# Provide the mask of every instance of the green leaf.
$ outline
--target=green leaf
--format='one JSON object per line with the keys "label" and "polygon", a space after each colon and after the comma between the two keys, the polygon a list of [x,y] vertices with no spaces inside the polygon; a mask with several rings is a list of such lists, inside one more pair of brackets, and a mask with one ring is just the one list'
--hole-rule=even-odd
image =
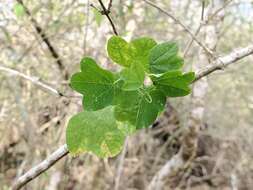
{"label": "green leaf", "polygon": [[188,95],[191,91],[191,90],[189,86],[193,80],[194,80],[195,76],[194,72],[191,72],[184,74],[183,75],[181,71],[169,71],[159,76],[152,75],[151,78],[153,82],[154,85],[159,89],[167,96],[172,97],[176,97]]}
{"label": "green leaf", "polygon": [[118,36],[114,36],[109,39],[107,48],[109,56],[110,56],[113,61],[125,67],[126,67],[121,73],[122,78],[124,81],[123,90],[136,90],[143,85],[144,80],[145,76],[145,70],[147,73],[148,69],[149,57],[150,50],[156,45],[156,43],[153,39],[146,37],[139,38],[134,40],[129,43],[128,44],[125,40]]}
{"label": "green leaf", "polygon": [[174,42],[164,42],[166,43],[159,44],[154,47],[150,52],[150,58],[149,56],[150,66],[150,72],[156,74],[164,73],[171,70],[176,70],[180,69],[183,65],[183,60],[182,58],[178,56],[178,45]]}
{"label": "green leaf", "polygon": [[103,69],[99,67],[93,59],[87,57],[81,60],[81,72],[74,74],[71,78],[71,87],[78,92],[84,95],[83,99],[83,103],[84,109],[89,110],[98,110],[110,105],[113,103],[114,92],[116,87],[115,86],[115,77],[113,73],[109,71]]}
{"label": "green leaf", "polygon": [[136,132],[136,127],[130,123],[128,122],[123,122],[117,121],[118,127],[123,133],[125,136],[131,135],[135,133],[133,132]]}
{"label": "green leaf", "polygon": [[23,17],[25,14],[25,9],[22,4],[18,3],[17,2],[14,6],[14,12],[17,17]]}
{"label": "green leaf", "polygon": [[87,152],[91,152],[98,156],[103,158],[106,157],[112,157],[118,154],[121,150],[124,142],[125,136],[124,132],[119,129],[117,122],[114,117],[113,111],[113,107],[110,106],[98,111],[85,111],[80,113],[76,115],[71,118],[68,124],[66,135],[67,146],[69,151],[72,155],[76,155]]}
{"label": "green leaf", "polygon": [[156,43],[153,39],[146,37],[139,38],[132,41],[132,42],[128,43],[122,38],[118,36],[112,36],[108,41],[107,48],[108,54],[112,60],[116,63],[125,67],[128,67],[135,62],[143,66],[144,66],[145,70],[149,69],[148,68],[148,58],[150,50],[156,45]]}
{"label": "green leaf", "polygon": [[93,9],[94,17],[96,22],[98,26],[100,26],[103,19],[103,18],[102,14],[98,11],[99,10]]}
{"label": "green leaf", "polygon": [[136,90],[142,86],[144,81],[145,75],[144,69],[142,65],[138,64],[137,62],[133,62],[130,67],[125,69],[121,72],[122,78],[124,81],[124,85],[122,87],[123,90],[131,91],[132,90]]}
{"label": "green leaf", "polygon": [[165,101],[166,103],[166,98],[161,91],[158,90],[152,87],[151,87],[149,88],[148,88],[136,91],[124,91],[119,95],[118,96],[118,100],[117,104],[115,108],[115,116],[117,120],[125,122],[128,121],[128,122],[136,127],[136,129],[146,128],[147,127],[153,123],[157,117],[159,112],[160,112],[164,109]]}
{"label": "green leaf", "polygon": [[144,37],[136,39],[131,42],[130,41],[130,46],[134,47],[131,50],[134,52],[132,53],[134,56],[134,60],[131,61],[135,62],[134,61],[139,63],[144,66],[146,72],[147,70],[148,72],[149,62],[149,54],[151,49],[156,46],[157,43],[152,39],[147,37]]}
{"label": "green leaf", "polygon": [[[163,110],[165,106],[167,96],[172,97],[184,96],[190,93],[189,85],[191,84],[195,77],[193,72],[183,74],[181,70],[183,63],[183,59],[178,56],[178,46],[174,43],[167,42],[157,45],[155,41],[150,38],[139,38],[128,43],[123,39],[117,36],[114,36],[109,39],[107,46],[108,54],[113,61],[124,67],[119,73],[113,73],[99,67],[93,59],[86,57],[81,62],[81,72],[74,74],[71,79],[71,87],[78,92],[84,95],[83,100],[83,107],[87,110],[72,117],[69,122],[66,135],[68,148],[71,154],[76,155],[83,152],[91,152],[100,157],[112,157],[119,153],[122,148],[125,137],[138,129],[145,128],[151,125]],[[145,73],[151,78],[153,85],[147,86],[144,85]]]}
{"label": "green leaf", "polygon": [[108,41],[107,48],[108,54],[113,61],[118,64],[123,66],[128,67],[130,66],[131,62],[133,59],[131,54],[130,47],[126,41],[120,37],[118,36],[112,36]]}

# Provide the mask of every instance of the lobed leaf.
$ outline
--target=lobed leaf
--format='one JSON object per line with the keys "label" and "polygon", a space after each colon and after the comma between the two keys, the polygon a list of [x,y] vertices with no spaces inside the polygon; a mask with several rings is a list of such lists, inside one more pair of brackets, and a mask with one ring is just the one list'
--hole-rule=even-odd
{"label": "lobed leaf", "polygon": [[150,50],[156,45],[156,43],[153,39],[146,37],[139,38],[134,40],[129,43],[127,43],[123,38],[116,36],[114,36],[109,39],[107,47],[108,53],[108,54],[112,60],[118,64],[123,66],[126,67],[122,72],[121,74],[122,78],[125,82],[123,86],[124,91],[125,90],[136,90],[143,85],[145,75],[145,71],[147,72],[148,71],[149,55]]}
{"label": "lobed leaf", "polygon": [[83,99],[83,103],[84,109],[89,110],[98,110],[110,105],[113,103],[113,99],[115,90],[115,77],[113,73],[104,69],[100,68],[92,58],[87,57],[81,60],[81,72],[74,74],[71,78],[71,87],[78,92],[84,95]]}
{"label": "lobed leaf", "polygon": [[194,72],[190,72],[185,74],[182,74],[182,72],[177,70],[178,71],[169,71],[159,76],[152,75],[151,78],[153,82],[153,84],[167,96],[172,97],[176,97],[188,95],[191,91],[191,90],[189,86],[193,80],[194,80],[195,76]]}
{"label": "lobed leaf", "polygon": [[131,64],[131,62],[133,59],[130,48],[129,44],[122,38],[118,36],[113,36],[108,40],[107,49],[109,57],[116,63],[120,65],[125,67],[129,67]]}
{"label": "lobed leaf", "polygon": [[161,91],[151,87],[151,88],[142,89],[142,91],[139,90],[135,91],[124,91],[118,96],[118,100],[117,104],[115,108],[115,116],[117,120],[124,122],[128,122],[136,127],[136,129],[146,128],[147,127],[153,123],[157,117],[159,112],[161,112],[164,108],[166,102],[166,98]]}
{"label": "lobed leaf", "polygon": [[[114,36],[109,39],[107,46],[108,55],[116,63],[124,67],[121,72],[115,73],[105,70],[98,66],[93,59],[86,57],[81,62],[81,72],[74,74],[71,79],[71,87],[78,92],[84,95],[83,100],[83,108],[87,110],[72,117],[69,122],[66,135],[68,148],[71,153],[75,155],[84,152],[91,152],[101,157],[111,157],[119,153],[122,147],[125,136],[131,134],[136,130],[150,126],[165,107],[166,99],[167,96],[172,97],[184,96],[190,93],[189,86],[195,77],[193,72],[184,74],[180,71],[183,65],[183,59],[178,54],[178,47],[176,43],[172,42],[168,42],[157,45],[153,39],[144,37],[127,42],[119,36]],[[153,84],[146,88],[144,84],[145,73],[149,73]]]}
{"label": "lobed leaf", "polygon": [[133,56],[134,54],[134,60],[132,60],[132,64],[134,62],[136,62],[143,66],[148,73],[149,65],[149,54],[152,48],[156,46],[157,43],[151,38],[146,37],[142,37],[134,40],[130,42],[130,46],[132,46]]}
{"label": "lobed leaf", "polygon": [[156,74],[164,73],[168,71],[181,69],[180,68],[183,66],[183,60],[182,58],[178,56],[178,45],[174,42],[164,42],[166,43],[159,44],[154,47],[150,52],[150,58],[149,56],[150,66],[150,72]]}
{"label": "lobed leaf", "polygon": [[119,125],[116,121],[113,114],[114,108],[110,106],[98,111],[84,111],[76,115],[71,118],[68,124],[66,135],[67,146],[69,150],[72,155],[77,155],[81,153],[89,152],[93,153],[98,156],[103,158],[106,157],[112,157],[118,154],[121,150],[124,143],[125,137],[124,131],[120,130],[118,126]]}
{"label": "lobed leaf", "polygon": [[121,72],[121,76],[124,81],[124,83],[122,87],[123,90],[131,91],[132,90],[136,90],[142,86],[144,82],[145,74],[143,66],[137,63],[138,62],[133,62],[130,67],[125,69]]}
{"label": "lobed leaf", "polygon": [[122,38],[118,36],[112,36],[108,41],[107,48],[108,54],[111,59],[116,63],[125,67],[129,67],[133,62],[137,62],[137,63],[142,65],[146,68],[148,68],[148,58],[150,50],[156,45],[156,43],[153,39],[146,37],[139,38],[134,40],[129,43],[127,42]]}

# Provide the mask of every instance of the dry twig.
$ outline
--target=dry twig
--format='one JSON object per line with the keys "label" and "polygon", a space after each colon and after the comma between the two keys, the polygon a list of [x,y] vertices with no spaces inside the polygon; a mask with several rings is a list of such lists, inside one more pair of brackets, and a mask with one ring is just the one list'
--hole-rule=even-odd
{"label": "dry twig", "polygon": [[252,54],[253,54],[253,44],[248,46],[247,47],[234,50],[230,53],[229,54],[222,57],[217,58],[213,63],[208,65],[205,69],[197,73],[194,82],[195,82],[204,77],[215,71],[220,70],[222,70],[229,65],[243,58]]}
{"label": "dry twig", "polygon": [[2,71],[8,74],[15,75],[13,76],[18,76],[31,82],[35,85],[39,87],[52,94],[59,96],[65,96],[62,93],[50,86],[40,81],[39,78],[26,75],[16,70],[9,68],[0,65],[0,71]]}
{"label": "dry twig", "polygon": [[102,1],[103,0],[98,0],[102,8],[102,11],[100,11],[101,14],[106,16],[110,23],[112,27],[113,31],[115,35],[118,35],[118,33],[114,24],[110,16],[112,4],[112,0],[110,0],[109,5],[108,3],[108,8],[106,8]]}
{"label": "dry twig", "polygon": [[174,16],[174,15],[158,6],[154,3],[148,0],[142,0],[145,2],[158,10],[166,15],[170,18],[177,24],[181,26],[192,38],[195,42],[207,52],[210,56],[214,57],[214,55],[212,51],[203,44],[201,43],[203,42],[199,41],[195,35],[195,34],[192,33],[188,27],[184,25],[181,21]]}
{"label": "dry twig", "polygon": [[34,179],[42,173],[44,172],[52,166],[58,161],[69,153],[69,152],[67,149],[67,145],[65,144],[59,148],[54,152],[46,159],[31,169],[23,175],[17,179],[17,180],[13,187],[13,190],[18,190],[20,189],[30,181]]}

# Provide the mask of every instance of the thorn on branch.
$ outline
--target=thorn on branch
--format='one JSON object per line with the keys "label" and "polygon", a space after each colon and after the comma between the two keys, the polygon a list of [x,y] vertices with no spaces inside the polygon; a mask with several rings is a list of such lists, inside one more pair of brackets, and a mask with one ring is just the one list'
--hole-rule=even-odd
{"label": "thorn on branch", "polygon": [[90,6],[100,13],[102,15],[106,15],[111,13],[110,9],[102,10],[101,10],[95,6],[95,5],[91,3]]}
{"label": "thorn on branch", "polygon": [[94,5],[95,4],[90,3],[90,6],[96,10],[101,13],[101,10]]}

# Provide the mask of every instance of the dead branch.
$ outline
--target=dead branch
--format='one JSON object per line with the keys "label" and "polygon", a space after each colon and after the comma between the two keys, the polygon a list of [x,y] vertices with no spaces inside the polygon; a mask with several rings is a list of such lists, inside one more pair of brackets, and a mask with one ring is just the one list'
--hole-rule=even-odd
{"label": "dead branch", "polygon": [[166,15],[170,18],[177,24],[183,28],[191,37],[195,42],[207,52],[210,56],[214,57],[214,55],[212,51],[208,48],[200,41],[198,39],[195,35],[195,34],[192,33],[189,28],[182,23],[179,19],[174,16],[174,15],[158,6],[154,3],[148,0],[142,0],[151,6],[155,8]]}
{"label": "dead branch", "polygon": [[29,182],[34,179],[42,173],[49,169],[52,166],[58,161],[69,153],[69,152],[67,149],[67,145],[65,144],[59,148],[54,152],[46,159],[34,167],[30,169],[30,170],[20,177],[17,180],[13,186],[12,190],[18,190],[20,189]]}
{"label": "dead branch", "polygon": [[16,70],[0,65],[0,71],[2,71],[8,74],[10,74],[14,76],[18,76],[31,82],[35,85],[43,89],[48,92],[57,96],[65,96],[62,93],[50,86],[40,81],[38,77],[34,77],[26,75]]}
{"label": "dead branch", "polygon": [[252,54],[253,54],[253,44],[248,46],[247,47],[234,50],[230,53],[229,54],[224,56],[217,59],[211,64],[208,65],[205,69],[201,71],[196,74],[196,77],[194,82],[208,75],[213,72],[218,70],[222,70],[229,65],[236,62],[241,59]]}

